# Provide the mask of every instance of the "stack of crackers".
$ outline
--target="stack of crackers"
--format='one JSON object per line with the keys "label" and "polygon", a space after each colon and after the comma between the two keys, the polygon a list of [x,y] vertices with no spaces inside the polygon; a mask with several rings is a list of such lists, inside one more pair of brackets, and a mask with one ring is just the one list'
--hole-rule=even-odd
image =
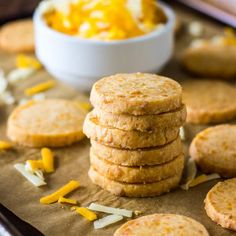
{"label": "stack of crackers", "polygon": [[91,144],[90,157],[91,167],[89,171],[89,176],[94,183],[116,195],[134,197],[144,197],[160,195],[178,186],[181,177],[184,164],[184,158],[182,144],[179,135],[179,129],[183,124],[186,118],[186,109],[182,102],[182,88],[177,82],[168,78],[151,74],[135,73],[137,74],[119,74],[104,78],[95,83],[92,89],[90,98],[94,109],[87,116],[84,123],[84,132],[91,140]]}

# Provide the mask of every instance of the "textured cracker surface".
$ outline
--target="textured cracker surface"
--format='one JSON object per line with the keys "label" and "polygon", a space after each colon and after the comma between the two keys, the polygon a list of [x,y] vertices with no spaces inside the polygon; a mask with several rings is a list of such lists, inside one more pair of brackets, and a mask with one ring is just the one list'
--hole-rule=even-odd
{"label": "textured cracker surface", "polygon": [[13,22],[8,23],[0,28],[0,48],[9,52],[17,53],[24,52],[33,52],[34,50],[34,40],[33,23],[31,19],[28,19],[24,20],[20,20]]}
{"label": "textured cracker surface", "polygon": [[191,218],[184,216],[180,215],[168,214],[155,214],[151,215],[148,215],[132,221],[128,222],[122,226],[115,232],[114,236],[125,236],[123,235],[130,236],[134,235],[137,236],[143,236],[145,235],[156,236],[158,231],[158,236],[197,236],[207,236],[209,235],[207,231],[203,225]]}
{"label": "textured cracker surface", "polygon": [[91,165],[95,167],[98,172],[109,179],[121,182],[130,183],[146,183],[159,181],[176,175],[182,173],[184,165],[184,155],[180,155],[171,161],[170,162],[146,167],[146,166],[141,167],[137,166],[133,167],[127,167],[114,164],[110,163],[110,162],[99,159],[96,154],[90,151],[90,161]]}
{"label": "textured cracker surface", "polygon": [[190,155],[196,162],[204,172],[209,173],[218,173],[222,176],[227,177],[236,177],[236,148],[235,144],[236,136],[236,125],[220,125],[206,129],[201,132],[196,136],[191,144],[190,149]]}
{"label": "textured cracker surface", "polygon": [[136,116],[125,114],[116,114],[103,111],[105,110],[94,109],[92,112],[94,116],[98,119],[100,124],[104,126],[109,126],[124,130],[131,130],[146,131],[151,130],[156,128],[157,129],[161,127],[163,128],[172,127],[182,126],[185,121],[187,114],[185,105],[182,106],[182,107],[174,111],[164,113],[156,115],[144,115]]}
{"label": "textured cracker surface", "polygon": [[109,179],[97,172],[94,166],[90,167],[90,168],[88,173],[90,178],[93,183],[98,185],[99,186],[115,195],[119,196],[138,197],[146,197],[157,196],[168,192],[172,189],[176,188],[177,187],[180,180],[180,175],[176,175],[167,179],[155,182],[142,184],[133,184],[120,182],[112,180]]}
{"label": "textured cracker surface", "polygon": [[9,138],[13,141],[20,144],[27,146],[39,147],[42,146],[62,146],[70,144],[83,138],[82,129],[83,123],[86,113],[83,109],[79,108],[74,102],[68,100],[56,99],[47,99],[47,100],[36,102],[29,102],[26,104],[18,107],[13,111],[8,120],[7,133]]}
{"label": "textured cracker surface", "polygon": [[136,115],[155,114],[166,112],[177,109],[181,107],[182,99],[182,90],[180,85],[175,81],[166,77],[159,76],[150,74],[136,73],[137,74],[119,74],[101,79],[94,84],[91,93],[90,99],[93,106],[105,111],[114,113],[118,114],[125,113]]}
{"label": "textured cracker surface", "polygon": [[135,150],[122,149],[110,147],[102,144],[93,140],[91,140],[92,149],[96,154],[99,158],[110,162],[116,164],[126,166],[138,166],[155,165],[160,164],[171,161],[177,156],[183,152],[183,149],[180,137],[171,142],[165,145],[160,147],[146,148]]}
{"label": "textured cracker surface", "polygon": [[225,122],[234,119],[236,116],[236,89],[234,86],[222,81],[208,80],[201,79],[188,81],[182,83],[183,89],[183,100],[187,107],[187,123],[202,124],[214,123]]}
{"label": "textured cracker surface", "polygon": [[130,131],[126,131],[114,128],[103,126],[100,125],[96,117],[94,117],[92,113],[88,113],[84,123],[83,130],[87,137],[91,139],[113,147],[129,149],[134,149],[159,146],[169,143],[178,137],[179,131],[179,127],[170,127],[153,131],[147,132],[142,132],[134,130]]}
{"label": "textured cracker surface", "polygon": [[186,69],[192,73],[199,76],[206,77],[220,78],[227,79],[231,79],[235,78],[236,74],[236,69],[235,65],[236,57],[236,49],[235,45],[216,45],[208,43],[198,47],[190,47],[185,50],[183,55],[182,62]]}
{"label": "textured cracker surface", "polygon": [[221,182],[217,183],[208,193],[205,200],[205,207],[207,215],[215,222],[225,228],[231,229],[235,231],[236,231],[236,178],[231,179]]}

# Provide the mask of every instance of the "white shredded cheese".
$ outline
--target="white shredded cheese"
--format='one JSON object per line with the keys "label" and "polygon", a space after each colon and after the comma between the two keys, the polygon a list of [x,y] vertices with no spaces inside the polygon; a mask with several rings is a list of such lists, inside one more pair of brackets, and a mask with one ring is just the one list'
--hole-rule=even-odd
{"label": "white shredded cheese", "polygon": [[42,180],[42,179],[28,171],[24,164],[15,164],[14,166],[26,179],[34,185],[38,187],[41,186],[46,185],[46,182]]}
{"label": "white shredded cheese", "polygon": [[11,84],[12,82],[12,84],[17,82],[21,80],[24,80],[28,78],[35,73],[35,69],[31,68],[18,68],[13,70],[8,74],[7,79]]}
{"label": "white shredded cheese", "polygon": [[193,180],[194,180],[197,174],[197,169],[195,161],[191,158],[190,159],[189,157],[188,162],[186,166],[186,168],[185,172],[186,170],[185,180],[185,184],[181,185],[180,187],[185,190],[188,190],[189,189],[189,185],[192,181]]}
{"label": "white shredded cheese", "polygon": [[206,175],[204,175],[204,174],[197,177],[189,181],[184,185],[179,186],[184,190],[188,190],[190,187],[194,187],[205,182],[209,182],[208,181],[216,179],[221,178],[219,174],[215,173],[214,174]]}
{"label": "white shredded cheese", "polygon": [[132,217],[133,212],[130,210],[123,209],[117,208],[109,207],[94,203],[91,203],[88,208],[88,209],[100,212],[108,213],[112,214],[119,215],[127,217]]}
{"label": "white shredded cheese", "polygon": [[43,173],[41,170],[32,170],[32,169],[30,164],[27,160],[25,166],[26,171],[31,172],[29,173],[34,174],[40,178],[40,179],[45,180]]}
{"label": "white shredded cheese", "polygon": [[0,95],[1,98],[5,104],[10,105],[14,104],[16,101],[15,97],[14,97],[10,91],[5,91],[1,94]]}
{"label": "white shredded cheese", "polygon": [[210,41],[212,44],[218,45],[222,45],[226,42],[225,41],[224,37],[223,37],[219,35],[215,35],[217,36],[212,37]]}
{"label": "white shredded cheese", "polygon": [[[40,101],[45,100],[46,96],[45,97],[45,93],[40,93],[36,94],[30,98],[35,101]],[[19,105],[23,105],[26,104],[29,100],[30,102],[30,100],[26,98],[22,98],[21,100],[20,98]]]}
{"label": "white shredded cheese", "polygon": [[40,178],[40,179],[44,181],[45,180],[42,170],[36,170],[35,169],[34,174]]}
{"label": "white shredded cheese", "polygon": [[186,173],[187,171],[186,180],[188,181],[195,178],[197,174],[197,169],[195,161],[191,158],[189,158],[187,165],[187,169]]}
{"label": "white shredded cheese", "polygon": [[0,74],[0,94],[1,94],[6,91],[8,84],[7,80],[2,76]]}
{"label": "white shredded cheese", "polygon": [[196,48],[204,46],[206,43],[206,41],[202,39],[196,39],[192,41],[190,45],[191,48]]}
{"label": "white shredded cheese", "polygon": [[68,15],[70,11],[70,1],[68,0],[50,0],[53,2],[54,8],[55,9],[61,13],[65,15]]}
{"label": "white shredded cheese", "polygon": [[134,20],[140,19],[142,16],[143,15],[142,2],[141,0],[127,0],[127,4],[126,2],[127,8],[131,11],[132,17],[133,15]]}
{"label": "white shredded cheese", "polygon": [[109,215],[101,219],[94,221],[94,228],[97,229],[103,228],[107,226],[122,220],[123,218],[123,216],[119,215]]}
{"label": "white shredded cheese", "polygon": [[51,12],[55,10],[55,3],[53,1],[49,0],[45,0],[41,2],[40,3],[38,7],[39,12],[42,14],[50,13]]}
{"label": "white shredded cheese", "polygon": [[198,37],[202,35],[203,31],[203,26],[200,22],[196,21],[194,21],[190,23],[188,29],[189,34],[194,37]]}
{"label": "white shredded cheese", "polygon": [[31,166],[27,160],[25,166],[26,171],[30,172],[32,175],[34,172],[31,167]]}
{"label": "white shredded cheese", "polygon": [[[215,173],[207,175],[207,181],[213,180],[216,179],[221,178],[221,177],[218,173]],[[206,181],[205,180],[205,182],[206,182]]]}
{"label": "white shredded cheese", "polygon": [[23,105],[27,103],[29,100],[25,98],[22,98],[21,100],[20,98],[19,105]]}
{"label": "white shredded cheese", "polygon": [[45,93],[38,93],[36,94],[31,98],[36,101],[41,101],[45,99]]}
{"label": "white shredded cheese", "polygon": [[185,134],[185,132],[184,127],[180,127],[179,133],[181,140],[185,141],[184,140],[186,139]]}

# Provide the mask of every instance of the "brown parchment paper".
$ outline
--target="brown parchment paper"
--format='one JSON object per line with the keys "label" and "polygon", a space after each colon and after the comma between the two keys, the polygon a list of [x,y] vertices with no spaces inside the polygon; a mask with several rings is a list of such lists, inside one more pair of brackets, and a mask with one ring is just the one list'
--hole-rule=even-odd
{"label": "brown parchment paper", "polygon": [[[35,187],[21,176],[12,166],[16,163],[22,163],[29,159],[36,159],[40,158],[40,149],[25,148],[16,146],[14,150],[5,152],[0,152],[0,202],[21,218],[34,226],[44,234],[50,236],[71,235],[93,235],[101,236],[112,235],[116,229],[124,223],[126,219],[121,222],[103,229],[98,230],[94,230],[93,225],[68,207],[59,204],[43,205],[38,202],[40,198],[56,190],[70,180],[74,179],[80,181],[82,187],[68,196],[78,199],[81,206],[85,206],[94,201],[104,205],[142,211],[144,215],[155,213],[171,213],[182,214],[193,218],[204,224],[212,236],[223,236],[236,235],[231,231],[225,230],[211,221],[205,213],[203,201],[208,191],[217,181],[216,180],[202,184],[188,191],[184,191],[179,189],[165,195],[159,197],[138,199],[139,198],[130,198],[116,197],[96,186],[92,184],[88,177],[87,173],[89,166],[89,141],[85,139],[79,143],[66,148],[54,149],[56,156],[56,170],[54,174],[46,175],[47,186],[40,188]],[[162,74],[171,76],[179,81],[189,76],[183,73],[177,61],[181,50],[190,40],[186,33],[182,29],[177,38],[177,50],[172,60],[165,68]],[[201,18],[185,9],[177,10],[180,17],[185,23],[197,19],[203,23],[208,35],[223,29],[209,19]],[[73,98],[86,99],[86,98],[67,86],[58,83],[56,87],[46,92],[47,97],[57,97],[71,99]],[[31,78],[21,82],[13,89],[14,93],[18,99],[22,97],[24,88],[50,78],[46,71],[41,71]],[[0,106],[0,139],[6,139],[5,131],[7,118],[13,107]],[[14,55],[5,54],[0,51],[0,67],[8,71],[14,68]],[[100,218],[105,215],[99,214]]]}

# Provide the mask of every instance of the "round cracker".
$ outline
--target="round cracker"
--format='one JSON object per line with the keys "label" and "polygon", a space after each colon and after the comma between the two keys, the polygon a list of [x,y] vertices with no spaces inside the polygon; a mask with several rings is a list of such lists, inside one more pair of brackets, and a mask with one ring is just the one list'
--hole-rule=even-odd
{"label": "round cracker", "polygon": [[93,86],[91,93],[90,99],[93,106],[105,111],[117,114],[126,113],[135,115],[158,114],[177,109],[182,106],[182,90],[180,85],[175,81],[166,77],[151,74],[135,73],[133,74],[119,74],[104,78],[96,82]]}
{"label": "round cracker", "polygon": [[98,122],[97,118],[90,112],[86,117],[84,124],[83,130],[87,137],[91,139],[110,146],[113,147],[129,149],[135,149],[139,148],[152,147],[166,144],[172,141],[178,137],[179,131],[179,127],[170,127],[153,131],[147,132],[142,132],[134,130],[132,131],[127,131],[114,128],[110,127],[101,126]]}
{"label": "round cracker", "polygon": [[156,129],[171,127],[178,127],[182,126],[186,119],[187,114],[185,105],[182,105],[182,107],[174,111],[164,113],[156,115],[144,115],[136,116],[125,114],[115,114],[103,111],[104,110],[95,109],[92,111],[93,115],[97,118],[99,123],[103,126],[107,126],[129,131],[132,130],[144,131],[148,131]]}
{"label": "round cracker", "polygon": [[28,19],[24,20],[19,20],[5,24],[0,30],[0,48],[9,52],[17,53],[22,52],[33,52],[35,47],[34,40],[34,36],[33,23],[31,19]]}
{"label": "round cracker", "polygon": [[202,224],[195,220],[191,218],[182,215],[170,214],[154,214],[152,215],[148,215],[129,221],[116,230],[113,236],[142,236],[146,235],[153,236],[159,235],[172,236],[210,236],[206,229]]}
{"label": "round cracker", "polygon": [[236,178],[232,179],[217,183],[208,193],[205,200],[205,209],[208,216],[215,222],[220,225],[224,228],[230,229],[236,231]]}
{"label": "round cracker", "polygon": [[236,74],[236,69],[235,65],[236,57],[236,49],[235,45],[217,45],[209,43],[204,43],[195,47],[190,47],[185,50],[183,55],[182,62],[185,68],[189,71],[199,76],[206,77],[229,79],[235,78]]}
{"label": "round cracker", "polygon": [[215,123],[223,122],[229,120],[236,118],[236,88],[233,86],[225,82],[214,80],[190,80],[182,83],[183,89],[183,100],[187,107],[187,122],[190,123],[200,124]]}
{"label": "round cracker", "polygon": [[13,141],[21,145],[33,147],[41,147],[45,146],[50,147],[56,147],[69,145],[82,139],[84,136],[82,129],[83,122],[86,115],[85,110],[80,108],[76,103],[71,101],[59,99],[48,99],[50,100],[38,101],[31,101],[24,105],[18,107],[13,111],[8,120],[7,133],[8,137]]}
{"label": "round cracker", "polygon": [[91,139],[91,148],[96,155],[101,159],[105,161],[108,161],[112,163],[117,165],[128,166],[147,166],[163,164],[172,160],[183,152],[183,148],[182,143],[180,137],[171,142],[163,146],[143,149],[134,150],[120,149],[107,146],[97,142]]}
{"label": "round cracker", "polygon": [[176,188],[178,186],[181,176],[180,174],[174,176],[167,179],[156,182],[143,184],[132,184],[124,183],[112,180],[109,179],[100,174],[92,167],[91,166],[88,173],[92,182],[113,194],[118,196],[137,197],[148,197],[157,196],[168,192],[172,189]]}
{"label": "round cracker", "polygon": [[224,177],[236,177],[236,148],[235,144],[236,136],[236,125],[219,125],[217,126],[208,128],[199,133],[193,140],[190,146],[190,154],[202,171],[206,173],[218,173]]}
{"label": "round cracker", "polygon": [[147,183],[156,182],[173,176],[183,172],[182,171],[184,166],[184,157],[183,153],[170,162],[159,165],[149,166],[145,166],[127,167],[114,164],[110,163],[110,162],[99,159],[93,151],[90,151],[90,160],[91,166],[94,166],[96,168],[97,172],[109,179],[121,182],[130,183]]}

